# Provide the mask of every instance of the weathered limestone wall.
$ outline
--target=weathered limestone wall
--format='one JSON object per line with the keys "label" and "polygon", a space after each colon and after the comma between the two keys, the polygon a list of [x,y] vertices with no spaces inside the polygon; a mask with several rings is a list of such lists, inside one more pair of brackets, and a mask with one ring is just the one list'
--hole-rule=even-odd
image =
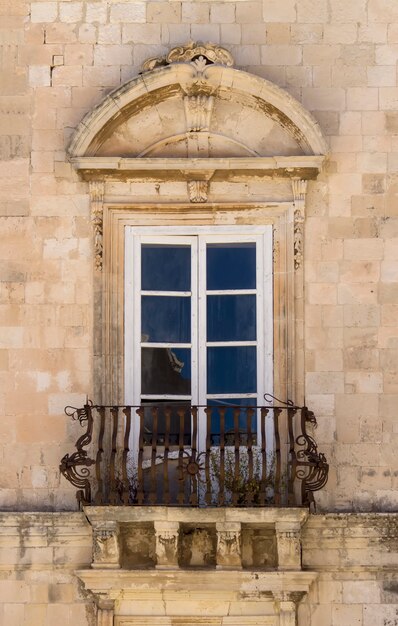
{"label": "weathered limestone wall", "polygon": [[92,390],[92,246],[87,183],[80,182],[65,159],[65,147],[78,122],[106,93],[137,74],[144,59],[166,52],[172,46],[193,39],[223,43],[235,57],[236,66],[272,80],[293,95],[316,116],[330,143],[331,155],[327,169],[318,181],[309,185],[306,231],[306,400],[318,417],[317,441],[332,464],[328,489],[317,499],[324,509],[388,510],[397,506],[397,426],[394,422],[398,394],[397,293],[397,205],[398,125],[396,75],[398,40],[398,5],[396,0],[323,0],[188,1],[74,2],[2,0],[0,4],[1,75],[0,82],[0,194],[1,234],[0,339],[1,507],[11,509],[74,509],[74,493],[58,475],[58,460],[70,449],[79,428],[62,414],[65,404],[80,404]]}
{"label": "weathered limestone wall", "polygon": [[[310,516],[304,527],[303,538],[303,566],[318,573],[318,580],[312,585],[309,595],[300,603],[298,626],[394,626],[398,623],[397,534],[397,515],[363,514]],[[9,514],[0,515],[0,544],[1,548],[0,567],[0,623],[10,626],[50,626],[54,624],[92,626],[96,623],[94,603],[74,574],[74,570],[90,568],[92,556],[92,537],[91,528],[83,514],[57,513]],[[211,618],[214,600],[201,600],[201,613]],[[179,615],[193,615],[189,597],[178,608]],[[164,616],[166,603],[153,604],[152,615]],[[115,614],[127,610],[123,600],[115,609]],[[241,610],[245,607],[250,598],[243,594]],[[216,609],[223,604],[223,598],[218,598]],[[272,601],[269,605],[269,616],[272,612]],[[256,615],[256,609],[252,609],[252,615]]]}

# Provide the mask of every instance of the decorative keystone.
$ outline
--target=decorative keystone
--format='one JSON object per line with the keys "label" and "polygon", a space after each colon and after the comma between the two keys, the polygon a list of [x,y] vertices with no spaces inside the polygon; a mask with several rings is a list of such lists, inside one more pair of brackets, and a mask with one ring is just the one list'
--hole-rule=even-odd
{"label": "decorative keystone", "polygon": [[157,569],[178,569],[179,526],[179,522],[159,522],[154,523],[156,542],[156,549]]}
{"label": "decorative keystone", "polygon": [[107,521],[93,527],[93,559],[92,568],[111,569],[116,569],[120,568],[119,528],[119,523],[112,521]]}
{"label": "decorative keystone", "polygon": [[276,531],[278,558],[278,570],[301,570],[301,540],[300,523],[285,522],[277,522],[275,526],[276,527]]}
{"label": "decorative keystone", "polygon": [[241,550],[241,523],[237,522],[232,522],[230,523],[216,523],[217,537],[217,554],[216,559],[217,565],[217,569],[242,569]]}

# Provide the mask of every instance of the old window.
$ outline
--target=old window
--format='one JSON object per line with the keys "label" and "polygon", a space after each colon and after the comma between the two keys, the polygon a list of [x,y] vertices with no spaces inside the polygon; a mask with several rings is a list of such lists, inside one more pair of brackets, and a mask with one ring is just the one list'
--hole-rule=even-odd
{"label": "old window", "polygon": [[[272,390],[273,367],[272,276],[272,226],[244,227],[148,228],[126,227],[125,352],[126,381],[126,403],[136,405],[156,403],[205,406],[257,406],[262,404],[264,393]],[[219,434],[217,420],[214,416],[210,433],[215,444]],[[226,417],[226,429],[232,429],[232,411]],[[204,447],[205,429],[201,428],[198,437]],[[260,431],[253,413],[253,434]]]}

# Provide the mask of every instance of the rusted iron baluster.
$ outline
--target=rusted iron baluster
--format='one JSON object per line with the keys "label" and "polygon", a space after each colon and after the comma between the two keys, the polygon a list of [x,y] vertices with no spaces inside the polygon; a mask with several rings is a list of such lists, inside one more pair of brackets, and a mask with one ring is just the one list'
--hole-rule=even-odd
{"label": "rusted iron baluster", "polygon": [[211,458],[211,423],[212,407],[205,407],[206,421],[206,440],[205,463],[205,470],[206,488],[205,501],[207,505],[211,505],[212,495],[212,486],[210,466]]}
{"label": "rusted iron baluster", "polygon": [[105,426],[105,407],[99,406],[97,409],[99,416],[100,423],[99,428],[98,445],[98,449],[96,457],[96,471],[97,491],[95,497],[95,505],[102,505],[104,502],[104,492],[103,494],[104,483],[101,468],[102,459],[104,451],[103,442],[104,438]]}
{"label": "rusted iron baluster", "polygon": [[122,466],[122,471],[123,485],[122,498],[124,506],[129,504],[130,490],[129,478],[128,474],[127,467],[129,448],[129,442],[131,427],[131,407],[126,407],[122,410],[125,416],[125,422],[124,441],[123,445]]}
{"label": "rusted iron baluster", "polygon": [[218,409],[220,420],[220,457],[219,480],[219,491],[218,500],[220,506],[224,506],[225,502],[225,416],[226,408],[222,407]]}
{"label": "rusted iron baluster", "polygon": [[165,435],[164,446],[163,469],[164,495],[164,504],[170,504],[169,476],[169,470],[168,463],[170,443],[171,414],[171,408],[166,406],[165,413]]}
{"label": "rusted iron baluster", "polygon": [[110,504],[114,505],[118,504],[118,491],[116,463],[117,447],[118,419],[118,406],[111,407],[112,423],[112,441],[111,445],[110,466],[110,496],[109,500]]}
{"label": "rusted iron baluster", "polygon": [[184,464],[184,444],[185,422],[185,408],[180,408],[177,412],[179,419],[179,439],[178,446],[179,444],[178,459],[179,488],[178,491],[178,502],[181,506],[184,504],[185,494],[185,487]]}
{"label": "rusted iron baluster", "polygon": [[[194,406],[191,407],[192,423],[192,436],[191,447],[192,451],[191,454],[192,468],[197,468],[197,447],[198,425],[198,408]],[[198,506],[198,478],[197,473],[190,474],[191,482],[190,504],[194,506]]]}
{"label": "rusted iron baluster", "polygon": [[137,501],[138,505],[142,505],[144,501],[144,483],[143,468],[144,446],[144,417],[145,415],[143,407],[139,407],[136,412],[139,417],[139,442],[137,474]]}
{"label": "rusted iron baluster", "polygon": [[238,503],[240,493],[239,492],[241,487],[240,464],[240,450],[239,452],[240,443],[239,422],[240,408],[236,408],[233,410],[234,426],[234,460],[235,464],[234,471],[234,484],[233,495],[232,502],[235,507]]}
{"label": "rusted iron baluster", "polygon": [[266,444],[266,420],[268,413],[268,409],[262,407],[260,412],[261,430],[261,471],[260,494],[259,501],[261,506],[264,506],[266,502],[267,472]]}
{"label": "rusted iron baluster", "polygon": [[282,411],[283,410],[279,408],[274,408],[274,424],[275,446],[275,478],[274,495],[274,499],[275,505],[279,506],[281,502],[281,451],[280,442],[279,421],[279,417]]}
{"label": "rusted iron baluster", "polygon": [[249,407],[246,408],[247,432],[247,444],[248,466],[248,479],[249,487],[246,491],[246,496],[245,500],[248,505],[252,504],[254,495],[253,491],[255,487],[254,477],[253,476],[254,472],[253,465],[253,452],[252,448],[253,444],[252,423],[252,418],[254,414],[254,410]]}
{"label": "rusted iron baluster", "polygon": [[294,506],[295,502],[294,485],[294,481],[296,473],[296,469],[297,463],[295,449],[294,424],[294,418],[296,414],[297,409],[293,408],[288,408],[288,426],[289,448],[288,473],[287,493],[289,506]]}
{"label": "rusted iron baluster", "polygon": [[156,457],[157,449],[158,427],[158,414],[159,410],[158,407],[154,407],[151,409],[152,415],[152,436],[151,457],[150,480],[150,487],[149,500],[150,504],[156,504],[157,498],[156,470]]}

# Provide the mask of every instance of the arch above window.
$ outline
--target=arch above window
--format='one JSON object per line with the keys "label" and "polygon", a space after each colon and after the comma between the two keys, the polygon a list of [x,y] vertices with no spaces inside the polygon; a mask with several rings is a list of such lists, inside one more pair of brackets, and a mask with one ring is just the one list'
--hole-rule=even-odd
{"label": "arch above window", "polygon": [[113,91],[92,111],[83,119],[73,136],[69,148],[69,156],[74,166],[87,180],[103,176],[116,179],[131,176],[143,176],[167,170],[186,180],[188,172],[208,171],[207,180],[217,172],[218,178],[228,179],[233,171],[253,172],[257,176],[286,176],[304,179],[315,178],[327,153],[327,146],[317,122],[292,96],[267,80],[232,67],[233,59],[228,51],[218,46],[191,43],[171,50],[166,56],[145,62],[140,75]]}

